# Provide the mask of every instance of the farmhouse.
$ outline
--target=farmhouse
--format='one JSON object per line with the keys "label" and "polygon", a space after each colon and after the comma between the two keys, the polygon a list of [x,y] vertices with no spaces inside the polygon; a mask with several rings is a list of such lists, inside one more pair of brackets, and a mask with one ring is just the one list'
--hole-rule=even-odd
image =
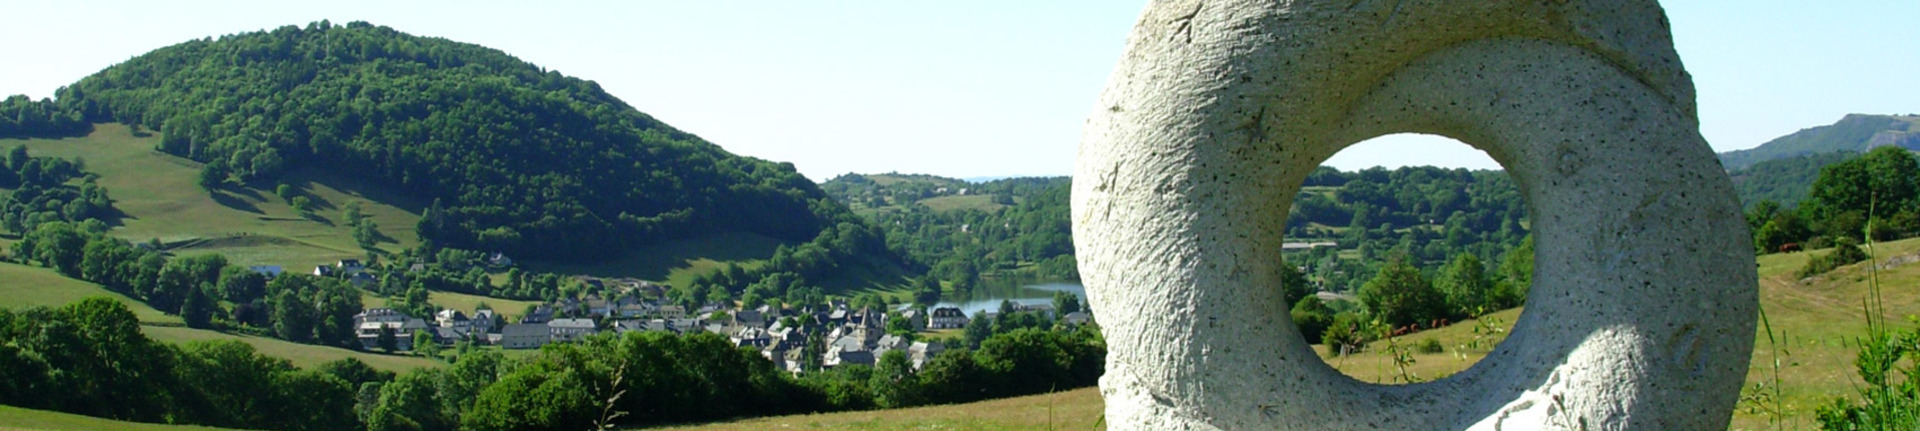
{"label": "farmhouse", "polygon": [[948,329],[963,328],[967,325],[969,318],[959,308],[953,307],[942,307],[934,309],[930,314],[929,321],[926,326],[931,329]]}

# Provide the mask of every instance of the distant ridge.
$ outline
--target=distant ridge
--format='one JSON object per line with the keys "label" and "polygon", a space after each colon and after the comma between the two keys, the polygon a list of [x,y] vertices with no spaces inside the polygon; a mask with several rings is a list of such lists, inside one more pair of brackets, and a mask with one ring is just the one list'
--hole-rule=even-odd
{"label": "distant ridge", "polygon": [[1759,162],[1841,151],[1863,153],[1872,148],[1890,145],[1895,145],[1911,150],[1920,150],[1920,115],[1893,115],[1849,114],[1833,124],[1808,128],[1769,141],[1755,148],[1725,152],[1719,155],[1725,170],[1736,171],[1749,167]]}

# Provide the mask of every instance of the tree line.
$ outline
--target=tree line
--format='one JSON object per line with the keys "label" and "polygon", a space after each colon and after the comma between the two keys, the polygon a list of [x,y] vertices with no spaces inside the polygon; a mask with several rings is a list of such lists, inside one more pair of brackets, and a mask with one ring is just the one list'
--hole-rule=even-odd
{"label": "tree line", "polygon": [[606,333],[574,343],[549,344],[530,357],[513,360],[496,351],[462,349],[449,366],[418,369],[398,374],[378,371],[351,357],[303,371],[236,341],[198,342],[182,346],[155,342],[141,335],[137,318],[121,302],[95,297],[57,308],[0,309],[0,370],[0,403],[123,420],[279,430],[576,430],[608,425],[641,426],[760,416],[953,403],[1090,386],[1102,372],[1105,344],[1091,327],[1016,328],[985,337],[976,348],[948,349],[916,371],[902,351],[889,351],[872,366],[849,365],[797,377],[782,371],[755,350],[738,348],[718,334],[702,333],[683,336],[660,332]]}
{"label": "tree line", "polygon": [[346,380],[322,370],[298,370],[286,360],[262,355],[245,343],[228,340],[177,345],[155,342],[141,334],[139,321],[123,303],[96,296],[58,308],[36,307],[17,311],[0,308],[0,370],[0,404],[130,421],[179,423],[254,429],[337,430],[358,428],[354,413],[354,390]]}
{"label": "tree line", "polygon": [[1761,254],[1808,249],[1823,248],[1859,238],[1863,232],[1880,241],[1909,237],[1920,233],[1920,162],[1911,152],[1898,147],[1889,146],[1872,149],[1865,154],[1821,167],[1804,200],[1793,207],[1765,199],[1748,208],[1746,220],[1753,232],[1756,252]]}
{"label": "tree line", "polygon": [[24,95],[14,95],[0,101],[0,139],[19,138],[54,138],[84,135],[91,132],[93,128],[91,123],[87,122],[81,110],[69,105],[56,104],[52,99],[33,100]]}

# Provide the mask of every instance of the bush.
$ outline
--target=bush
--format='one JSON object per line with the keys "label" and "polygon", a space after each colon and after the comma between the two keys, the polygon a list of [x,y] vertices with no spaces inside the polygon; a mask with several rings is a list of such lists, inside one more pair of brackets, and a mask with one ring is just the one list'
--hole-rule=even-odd
{"label": "bush", "polygon": [[1335,312],[1316,296],[1306,296],[1297,302],[1290,311],[1291,319],[1309,344],[1320,344],[1323,335],[1332,324]]}
{"label": "bush", "polygon": [[1424,354],[1434,354],[1443,352],[1444,348],[1438,340],[1433,338],[1427,338],[1416,343],[1414,347],[1416,352]]}
{"label": "bush", "polygon": [[1343,312],[1334,316],[1332,323],[1323,334],[1321,338],[1322,343],[1328,347],[1330,355],[1337,356],[1344,354],[1355,353],[1364,350],[1365,344],[1376,338],[1373,321],[1370,316],[1357,312]]}
{"label": "bush", "polygon": [[1867,259],[1867,255],[1851,241],[1846,238],[1836,242],[1832,251],[1824,255],[1813,257],[1800,269],[1795,274],[1800,278],[1805,278],[1825,273],[1842,266],[1862,261]]}

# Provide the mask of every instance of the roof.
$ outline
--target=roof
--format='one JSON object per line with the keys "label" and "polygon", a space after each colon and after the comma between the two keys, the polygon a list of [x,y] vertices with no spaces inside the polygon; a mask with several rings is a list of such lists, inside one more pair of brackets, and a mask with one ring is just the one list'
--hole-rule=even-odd
{"label": "roof", "polygon": [[548,322],[547,326],[551,328],[578,329],[592,329],[596,327],[594,321],[590,319],[580,318],[572,319],[556,319]]}

